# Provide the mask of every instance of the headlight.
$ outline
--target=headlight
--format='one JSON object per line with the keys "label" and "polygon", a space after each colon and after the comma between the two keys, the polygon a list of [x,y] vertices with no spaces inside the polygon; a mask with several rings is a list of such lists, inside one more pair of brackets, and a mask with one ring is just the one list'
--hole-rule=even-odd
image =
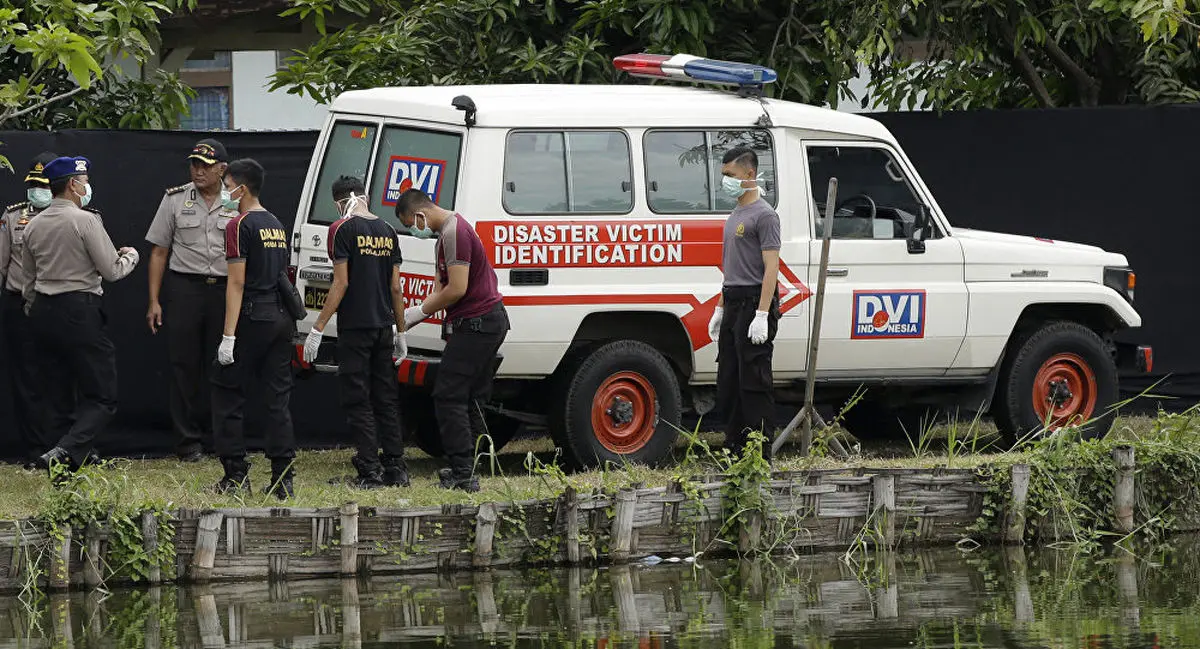
{"label": "headlight", "polygon": [[1134,300],[1136,277],[1135,273],[1129,267],[1105,267],[1104,272],[1104,284],[1117,292],[1132,304]]}

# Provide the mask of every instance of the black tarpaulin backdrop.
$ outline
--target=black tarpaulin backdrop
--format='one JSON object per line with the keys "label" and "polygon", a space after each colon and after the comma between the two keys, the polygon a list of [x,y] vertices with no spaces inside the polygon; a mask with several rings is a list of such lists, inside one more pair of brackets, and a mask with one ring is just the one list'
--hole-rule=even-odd
{"label": "black tarpaulin backdrop", "polygon": [[[1185,297],[1200,295],[1200,275],[1194,269],[1193,223],[1200,185],[1193,181],[1200,162],[1200,106],[998,111],[945,114],[893,113],[873,115],[894,132],[954,225],[1088,243],[1126,254],[1138,274],[1137,307],[1145,321],[1139,338],[1156,348],[1155,376],[1150,380],[1125,383],[1134,393],[1167,374],[1171,375],[1154,393],[1181,397],[1175,405],[1200,399],[1200,349],[1189,336],[1192,307]],[[194,142],[212,133],[79,130],[54,133],[0,132],[1,152],[10,158],[19,174],[0,173],[0,202],[7,204],[24,199],[23,174],[31,157],[43,150],[88,157],[93,163],[94,207],[100,211],[115,244],[136,246],[144,259],[133,275],[106,288],[111,333],[117,347],[120,403],[117,418],[100,444],[103,454],[164,453],[173,445],[167,417],[168,371],[164,336],[152,336],[145,325],[147,244],[143,238],[165,188],[187,182],[186,156]],[[268,170],[262,201],[290,228],[318,134],[303,132],[217,134],[233,157],[253,157]],[[346,429],[332,376],[297,382],[291,405],[300,444],[315,447],[346,441]],[[10,425],[10,392],[3,377],[0,386],[0,457],[18,455]],[[250,420],[246,428],[253,444],[258,438]]]}

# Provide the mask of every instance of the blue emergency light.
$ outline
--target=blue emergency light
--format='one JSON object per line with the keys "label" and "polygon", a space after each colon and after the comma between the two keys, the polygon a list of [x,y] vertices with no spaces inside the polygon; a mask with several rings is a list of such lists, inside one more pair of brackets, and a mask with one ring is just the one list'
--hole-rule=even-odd
{"label": "blue emergency light", "polygon": [[757,65],[709,59],[686,54],[665,55],[642,53],[617,56],[613,61],[616,68],[633,76],[738,86],[759,86],[774,82],[777,78],[776,72],[769,68]]}

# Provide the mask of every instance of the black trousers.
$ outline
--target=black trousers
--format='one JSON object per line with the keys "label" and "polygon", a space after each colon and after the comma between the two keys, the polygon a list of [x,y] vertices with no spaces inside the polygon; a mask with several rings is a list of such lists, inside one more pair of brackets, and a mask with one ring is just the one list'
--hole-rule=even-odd
{"label": "black trousers", "polygon": [[398,407],[399,387],[393,359],[393,330],[389,327],[373,329],[339,329],[337,341],[338,372],[341,391],[341,401],[354,436],[359,462],[369,470],[381,469],[378,456],[381,445],[384,455],[402,457],[404,449],[400,428]]}
{"label": "black trousers", "polygon": [[473,467],[475,431],[483,431],[482,405],[490,399],[495,357],[509,330],[509,320],[502,304],[498,304],[490,312],[478,318],[453,320],[444,325],[446,344],[433,389],[435,411],[444,450],[451,468],[458,472],[468,473]]}
{"label": "black trousers", "polygon": [[209,279],[203,276],[187,275],[171,271],[166,276],[167,300],[164,316],[164,329],[167,336],[171,373],[169,409],[178,452],[183,454],[211,447],[211,371],[216,349],[221,339],[224,322],[225,278]]}
{"label": "black trousers", "polygon": [[[768,339],[762,344],[753,344],[749,337],[749,328],[758,308],[761,286],[748,287],[727,287],[723,289],[724,303],[724,315],[719,332],[717,392],[718,405],[728,416],[724,445],[732,451],[741,451],[751,431],[760,431],[771,441],[775,406],[772,390],[773,341],[776,335],[780,316],[777,296],[773,299],[768,312]],[[770,452],[768,443],[763,452]]]}
{"label": "black trousers", "polygon": [[36,328],[31,318],[23,312],[23,297],[19,293],[5,292],[2,308],[8,361],[7,369],[13,390],[14,425],[22,450],[22,456],[33,458],[49,450],[55,441],[48,436],[47,425],[50,414],[48,403],[43,394],[44,386],[38,375],[42,360],[38,358],[35,335]]}
{"label": "black trousers", "polygon": [[53,296],[37,294],[30,315],[35,332],[43,388],[53,413],[49,419],[48,438],[67,451],[76,464],[82,464],[92,449],[95,440],[115,415],[117,407],[117,376],[115,348],[107,333],[107,318],[103,310],[101,296],[82,292],[72,292]]}
{"label": "black trousers", "polygon": [[289,459],[295,456],[295,439],[289,404],[293,380],[291,364],[294,354],[295,323],[277,301],[245,304],[237,327],[233,364],[221,366],[214,358],[212,378],[213,394],[212,404],[214,444],[217,455],[222,458],[241,459],[247,454],[244,433],[244,411],[251,386],[260,385],[265,407],[265,455],[273,459]]}

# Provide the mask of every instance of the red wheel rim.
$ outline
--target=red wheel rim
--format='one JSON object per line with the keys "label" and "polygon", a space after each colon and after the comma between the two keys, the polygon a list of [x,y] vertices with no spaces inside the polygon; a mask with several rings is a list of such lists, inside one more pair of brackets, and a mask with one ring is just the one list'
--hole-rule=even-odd
{"label": "red wheel rim", "polygon": [[657,399],[656,391],[650,381],[637,372],[618,372],[603,380],[594,397],[591,417],[593,430],[599,442],[607,449],[618,454],[636,452],[647,444],[655,432]]}
{"label": "red wheel rim", "polygon": [[1033,400],[1034,410],[1040,421],[1052,431],[1065,426],[1080,426],[1092,418],[1098,399],[1098,384],[1094,373],[1084,358],[1072,353],[1059,353],[1046,360],[1039,369],[1034,379],[1033,390]]}

